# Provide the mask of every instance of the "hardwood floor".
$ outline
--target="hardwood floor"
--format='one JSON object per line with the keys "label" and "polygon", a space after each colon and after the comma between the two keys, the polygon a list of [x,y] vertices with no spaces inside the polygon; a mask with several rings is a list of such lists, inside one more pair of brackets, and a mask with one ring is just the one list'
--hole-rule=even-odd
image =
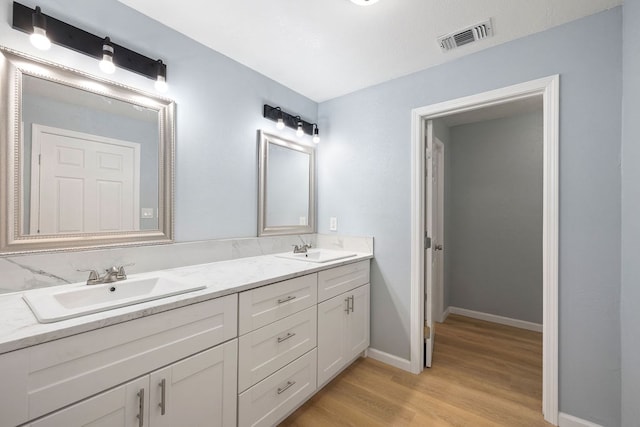
{"label": "hardwood floor", "polygon": [[422,374],[414,375],[369,358],[358,360],[283,422],[281,426],[486,426],[532,427],[552,425],[544,422],[541,411],[542,377],[542,334],[450,314],[445,323],[436,326],[435,348],[432,368],[424,370]]}

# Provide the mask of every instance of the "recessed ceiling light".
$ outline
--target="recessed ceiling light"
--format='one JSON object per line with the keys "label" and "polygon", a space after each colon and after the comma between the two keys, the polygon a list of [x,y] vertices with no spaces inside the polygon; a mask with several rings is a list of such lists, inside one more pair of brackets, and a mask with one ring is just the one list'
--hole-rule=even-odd
{"label": "recessed ceiling light", "polygon": [[366,6],[371,5],[377,2],[379,0],[351,0],[354,4],[362,6]]}

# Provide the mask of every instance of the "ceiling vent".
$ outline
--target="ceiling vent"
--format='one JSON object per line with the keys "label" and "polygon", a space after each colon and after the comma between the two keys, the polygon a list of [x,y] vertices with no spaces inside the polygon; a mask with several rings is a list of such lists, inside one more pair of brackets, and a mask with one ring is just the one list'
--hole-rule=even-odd
{"label": "ceiling vent", "polygon": [[486,21],[469,27],[460,31],[439,37],[437,40],[443,52],[449,51],[461,46],[475,42],[488,37],[493,36],[493,31],[491,21],[490,19]]}

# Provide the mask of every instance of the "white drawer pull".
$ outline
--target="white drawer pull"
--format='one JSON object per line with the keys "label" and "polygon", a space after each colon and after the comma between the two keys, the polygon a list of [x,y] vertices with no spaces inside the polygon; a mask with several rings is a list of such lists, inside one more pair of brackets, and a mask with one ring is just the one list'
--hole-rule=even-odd
{"label": "white drawer pull", "polygon": [[295,385],[296,382],[294,381],[287,381],[287,383],[284,387],[280,388],[278,388],[277,393],[280,394],[281,394],[294,385]]}
{"label": "white drawer pull", "polygon": [[277,300],[278,304],[282,304],[292,300],[296,298],[296,296],[289,296],[283,299],[279,299]]}
{"label": "white drawer pull", "polygon": [[291,338],[297,334],[289,332],[286,336],[277,338],[277,342],[280,343],[285,341]]}

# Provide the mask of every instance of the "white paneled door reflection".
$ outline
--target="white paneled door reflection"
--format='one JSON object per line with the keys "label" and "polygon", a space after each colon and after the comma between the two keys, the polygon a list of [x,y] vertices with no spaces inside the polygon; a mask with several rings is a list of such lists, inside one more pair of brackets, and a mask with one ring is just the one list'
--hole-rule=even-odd
{"label": "white paneled door reflection", "polygon": [[139,208],[140,144],[34,124],[32,131],[32,153],[30,234],[55,234],[109,232],[139,230]]}

